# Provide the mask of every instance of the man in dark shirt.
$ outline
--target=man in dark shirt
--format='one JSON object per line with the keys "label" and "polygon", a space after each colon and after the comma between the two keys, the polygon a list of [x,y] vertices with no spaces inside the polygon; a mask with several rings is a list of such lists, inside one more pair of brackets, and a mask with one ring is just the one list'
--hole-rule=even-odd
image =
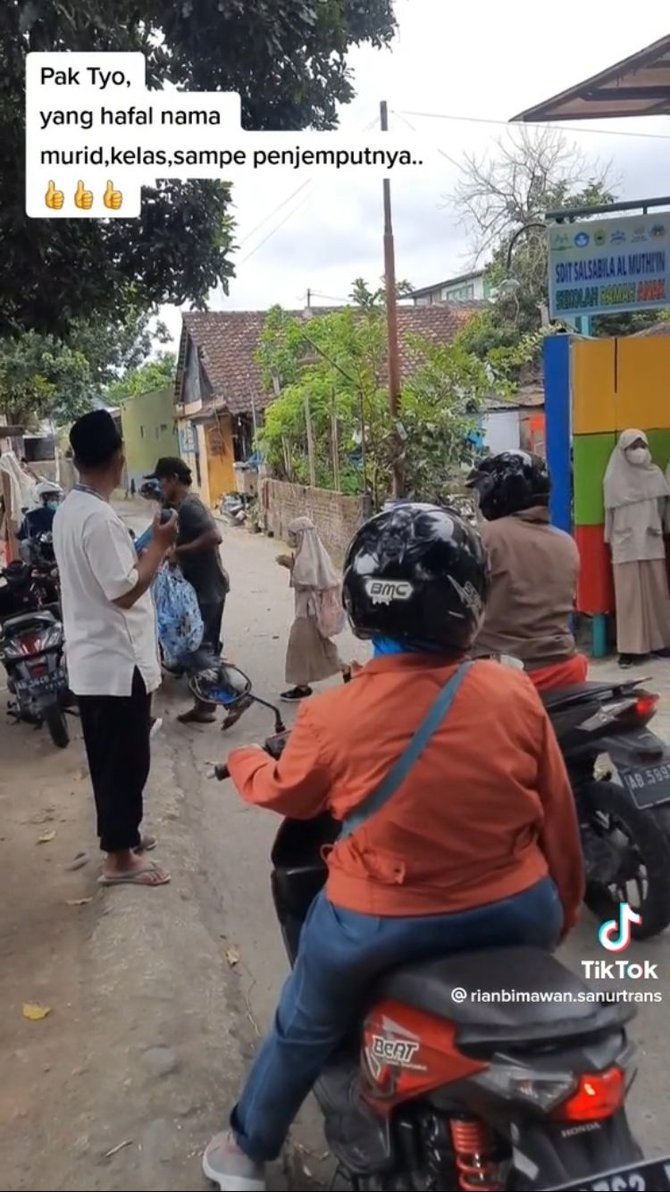
{"label": "man in dark shirt", "polygon": [[[221,629],[225,601],[230,585],[220,557],[221,534],[211,513],[198,496],[191,491],[192,473],[182,459],[167,457],[158,460],[155,470],[146,480],[158,480],[165,503],[178,511],[178,535],[172,558],[180,566],[185,577],[195,590],[204,625],[202,651],[211,657],[211,664],[219,657],[222,648]],[[215,706],[196,701],[194,707],[178,718],[184,723],[212,723],[215,719]]]}

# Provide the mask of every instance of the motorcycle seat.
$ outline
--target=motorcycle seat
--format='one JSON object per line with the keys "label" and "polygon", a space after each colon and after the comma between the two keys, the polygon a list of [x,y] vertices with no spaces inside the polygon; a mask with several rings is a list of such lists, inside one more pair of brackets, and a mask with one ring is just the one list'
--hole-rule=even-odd
{"label": "motorcycle seat", "polygon": [[[549,953],[535,948],[520,946],[459,953],[443,958],[392,970],[383,978],[375,990],[375,998],[394,1001],[454,1023],[457,1028],[456,1040],[460,1046],[481,1047],[515,1047],[595,1033],[603,1030],[619,1028],[635,1014],[634,1007],[629,1004],[610,1004],[595,1000],[584,1000],[584,994],[595,995],[588,985],[567,969]],[[507,1001],[491,1000],[492,995],[499,997],[506,993],[516,995]],[[461,1000],[463,991],[477,993],[477,998],[467,996]]]}
{"label": "motorcycle seat", "polygon": [[54,614],[45,610],[24,613],[8,617],[1,622],[0,629],[0,635],[6,637],[12,637],[25,630],[41,626],[55,624]]}
{"label": "motorcycle seat", "polygon": [[587,682],[569,687],[552,689],[540,693],[545,708],[550,712],[556,708],[590,701],[602,695],[611,694],[631,685],[630,679],[628,682],[610,683]]}

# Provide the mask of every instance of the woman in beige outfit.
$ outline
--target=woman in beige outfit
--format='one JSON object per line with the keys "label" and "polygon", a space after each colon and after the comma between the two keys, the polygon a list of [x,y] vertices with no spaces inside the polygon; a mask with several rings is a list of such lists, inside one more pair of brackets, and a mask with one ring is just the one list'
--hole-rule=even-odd
{"label": "woman in beige outfit", "polygon": [[343,663],[331,638],[342,631],[345,621],[341,595],[341,581],[312,521],[302,516],[289,524],[289,544],[294,550],[293,556],[280,556],[276,562],[290,569],[292,587],[295,593],[295,617],[290,633],[286,661],[286,680],[292,687],[281,696],[285,702],[298,702],[312,695],[311,684],[341,673],[348,679],[350,668]]}
{"label": "woman in beige outfit", "polygon": [[664,534],[670,520],[670,488],[661,470],[652,461],[647,436],[639,429],[629,429],[622,434],[609,462],[604,478],[605,524],[605,539],[611,548],[614,574],[617,622],[617,643],[621,666],[630,666],[654,653],[663,653],[670,648],[670,598],[666,568]]}

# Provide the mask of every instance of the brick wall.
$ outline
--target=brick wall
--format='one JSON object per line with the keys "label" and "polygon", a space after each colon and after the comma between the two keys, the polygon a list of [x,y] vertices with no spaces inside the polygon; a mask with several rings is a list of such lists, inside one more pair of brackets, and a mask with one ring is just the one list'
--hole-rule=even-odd
{"label": "brick wall", "polygon": [[341,561],[351,538],[367,515],[366,498],[347,496],[330,491],[290,484],[272,479],[265,479],[261,482],[260,503],[265,529],[272,531],[277,538],[285,541],[290,521],[297,517],[306,516],[312,519],[325,546],[337,561]]}

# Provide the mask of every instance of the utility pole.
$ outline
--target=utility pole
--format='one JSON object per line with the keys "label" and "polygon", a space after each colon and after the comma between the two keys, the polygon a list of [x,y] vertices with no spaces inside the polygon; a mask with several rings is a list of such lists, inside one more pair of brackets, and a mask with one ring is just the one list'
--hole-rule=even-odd
{"label": "utility pole", "polygon": [[[384,266],[386,299],[389,391],[389,409],[392,425],[393,457],[392,465],[393,477],[393,496],[400,499],[403,495],[404,487],[401,453],[402,443],[397,429],[400,416],[401,377],[398,329],[394,242],[392,220],[391,187],[390,178],[386,178],[383,182],[384,238]],[[382,101],[380,105],[381,131],[388,132],[388,106],[386,101]]]}

